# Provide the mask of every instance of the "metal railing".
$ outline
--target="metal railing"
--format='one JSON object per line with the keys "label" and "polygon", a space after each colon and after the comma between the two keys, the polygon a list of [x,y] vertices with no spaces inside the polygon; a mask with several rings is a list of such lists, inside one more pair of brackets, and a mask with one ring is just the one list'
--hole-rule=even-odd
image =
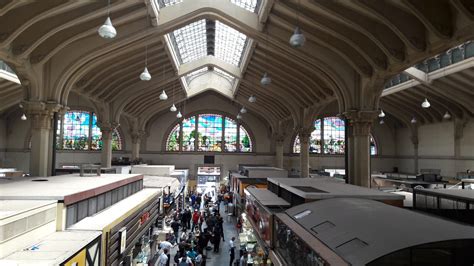
{"label": "metal railing", "polygon": [[[460,62],[469,58],[474,57],[474,41],[469,41],[450,49],[443,53],[437,55],[433,57],[427,59],[415,65],[414,67],[426,73],[429,73],[446,67],[453,64]],[[412,78],[403,72],[396,75],[385,84],[385,89],[403,83],[412,79]]]}

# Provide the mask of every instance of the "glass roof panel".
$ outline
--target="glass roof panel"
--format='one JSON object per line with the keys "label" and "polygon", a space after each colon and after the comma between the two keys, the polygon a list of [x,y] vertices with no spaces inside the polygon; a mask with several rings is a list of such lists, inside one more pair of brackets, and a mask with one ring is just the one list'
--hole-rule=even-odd
{"label": "glass roof panel", "polygon": [[260,6],[261,0],[231,0],[231,3],[235,4],[251,12],[253,12],[257,13],[258,7]]}
{"label": "glass roof panel", "polygon": [[159,7],[162,8],[173,5],[180,3],[184,2],[182,1],[184,0],[157,0]]}
{"label": "glass roof panel", "polygon": [[204,18],[174,31],[170,35],[171,41],[172,39],[174,49],[175,49],[178,56],[178,59],[182,65],[183,64],[203,57],[207,55],[207,47],[206,24]]}
{"label": "glass roof panel", "polygon": [[248,39],[246,35],[216,20],[216,27],[215,50],[215,56],[220,59],[228,63],[236,66],[240,66],[243,51]]}

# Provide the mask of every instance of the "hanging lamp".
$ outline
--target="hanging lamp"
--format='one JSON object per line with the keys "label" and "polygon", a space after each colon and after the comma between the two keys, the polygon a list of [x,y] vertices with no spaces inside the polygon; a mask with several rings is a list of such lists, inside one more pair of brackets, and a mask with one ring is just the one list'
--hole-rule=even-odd
{"label": "hanging lamp", "polygon": [[115,37],[117,33],[117,32],[112,23],[110,17],[110,0],[108,2],[107,18],[103,25],[98,29],[98,33],[102,38],[107,39],[111,39]]}
{"label": "hanging lamp", "polygon": [[381,119],[379,123],[379,124],[383,125],[385,123],[383,119]]}
{"label": "hanging lamp", "polygon": [[240,113],[244,114],[248,112],[247,111],[245,107],[242,107],[240,111]]}
{"label": "hanging lamp", "polygon": [[159,97],[160,100],[167,100],[168,98],[167,94],[166,94],[165,90],[163,90]]}
{"label": "hanging lamp", "polygon": [[264,86],[266,86],[270,85],[272,80],[271,79],[268,75],[266,71],[261,79],[260,83]]}
{"label": "hanging lamp", "polygon": [[254,103],[258,100],[257,99],[256,96],[252,95],[251,95],[248,100],[249,102]]}
{"label": "hanging lamp", "polygon": [[449,112],[447,110],[446,112],[443,116],[443,119],[448,120],[452,117],[451,116]]}
{"label": "hanging lamp", "polygon": [[182,118],[182,115],[180,111],[179,111],[177,115],[175,116],[179,119]]}
{"label": "hanging lamp", "polygon": [[417,121],[416,117],[413,117],[410,122],[413,124],[416,124],[417,122]]}
{"label": "hanging lamp", "polygon": [[424,107],[425,109],[430,107],[431,106],[430,103],[427,98],[425,98],[421,105],[423,109]]}
{"label": "hanging lamp", "polygon": [[176,106],[175,105],[174,103],[170,108],[171,113],[172,112],[176,112],[177,110]]}
{"label": "hanging lamp", "polygon": [[26,121],[27,119],[26,115],[23,113],[21,117],[21,120]]}
{"label": "hanging lamp", "polygon": [[382,118],[385,117],[385,114],[383,110],[381,109],[380,113],[379,113],[378,117]]}
{"label": "hanging lamp", "polygon": [[242,119],[242,116],[239,112],[236,117],[238,120]]}
{"label": "hanging lamp", "polygon": [[143,81],[149,81],[151,79],[151,75],[148,70],[147,67],[147,46],[146,44],[145,61],[145,67],[143,71],[140,75],[140,79]]}
{"label": "hanging lamp", "polygon": [[296,12],[296,26],[294,30],[293,34],[290,38],[289,42],[292,47],[297,48],[302,47],[305,43],[306,39],[302,32],[300,27],[299,26],[299,10],[300,4],[298,0],[298,2]]}

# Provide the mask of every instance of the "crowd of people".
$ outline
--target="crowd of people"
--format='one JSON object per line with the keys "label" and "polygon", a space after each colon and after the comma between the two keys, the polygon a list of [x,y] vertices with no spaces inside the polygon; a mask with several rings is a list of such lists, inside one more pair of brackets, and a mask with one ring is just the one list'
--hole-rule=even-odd
{"label": "crowd of people", "polygon": [[[169,225],[173,231],[166,235],[166,241],[161,242],[158,246],[160,250],[160,254],[155,264],[157,266],[167,266],[171,265],[186,266],[205,266],[208,258],[212,252],[219,253],[221,249],[221,244],[225,242],[224,231],[223,227],[224,221],[220,214],[220,208],[221,202],[225,201],[223,205],[227,205],[228,198],[224,193],[220,193],[214,202],[210,195],[202,195],[198,193],[191,192],[188,196],[185,202],[186,207],[182,209],[178,208],[171,215],[171,220]],[[227,246],[230,259],[229,265],[233,265],[235,257],[235,237],[232,237],[229,241]],[[171,250],[177,246],[177,253],[171,258]]]}

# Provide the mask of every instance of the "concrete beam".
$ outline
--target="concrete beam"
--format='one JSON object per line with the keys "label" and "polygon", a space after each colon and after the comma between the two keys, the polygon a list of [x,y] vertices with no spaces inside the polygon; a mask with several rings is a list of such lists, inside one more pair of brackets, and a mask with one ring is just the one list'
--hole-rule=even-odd
{"label": "concrete beam", "polygon": [[206,56],[206,57],[183,64],[179,67],[178,76],[183,76],[204,67],[211,66],[217,67],[229,74],[235,77],[241,79],[242,75],[240,68],[219,59],[213,56]]}

